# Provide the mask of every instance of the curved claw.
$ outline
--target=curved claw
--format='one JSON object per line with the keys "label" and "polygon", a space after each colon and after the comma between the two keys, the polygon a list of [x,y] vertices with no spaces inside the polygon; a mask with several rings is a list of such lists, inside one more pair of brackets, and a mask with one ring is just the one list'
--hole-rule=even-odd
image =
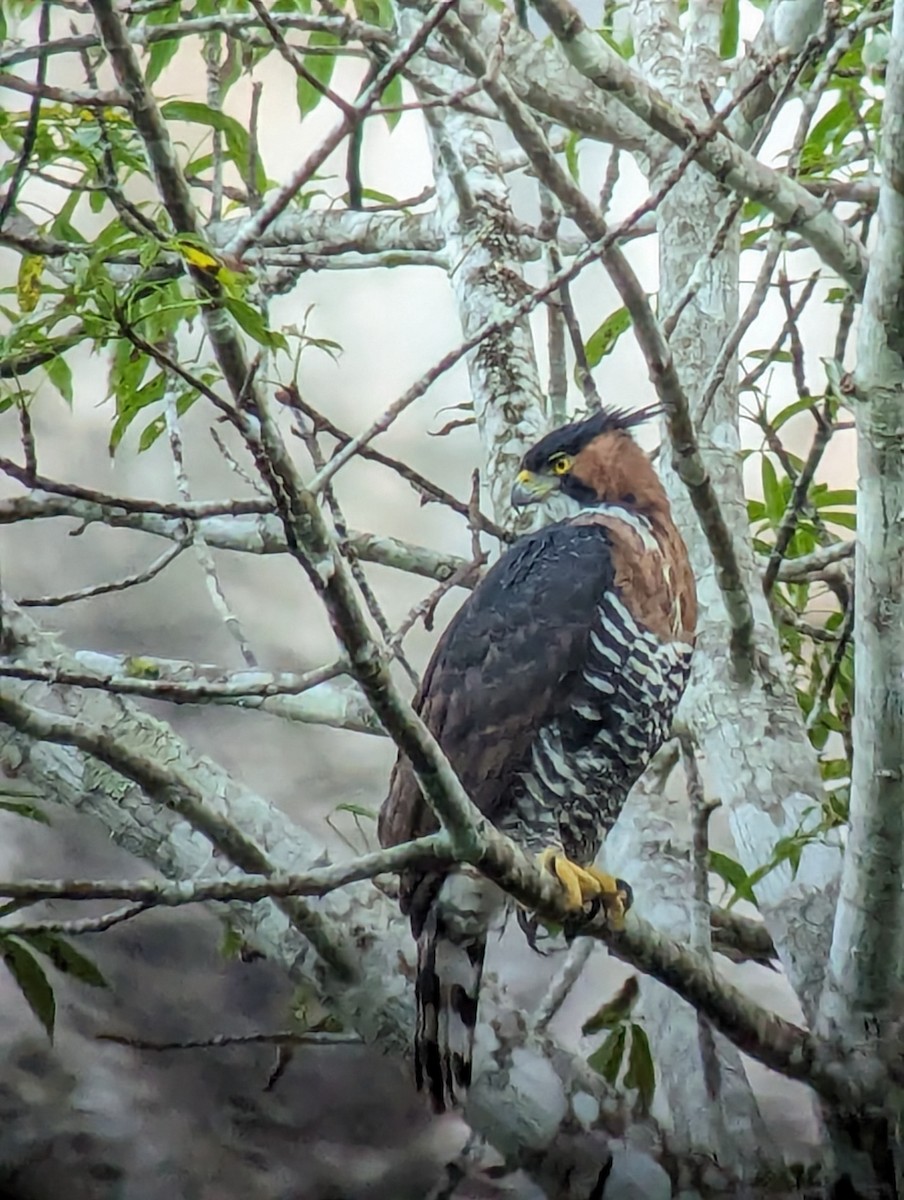
{"label": "curved claw", "polygon": [[627,883],[603,872],[594,867],[582,867],[568,859],[561,851],[551,848],[540,854],[540,866],[554,875],[563,887],[567,907],[576,912],[582,910],[589,899],[598,901],[606,908],[607,920],[612,929],[621,929],[624,925],[624,916],[633,901],[633,891]]}

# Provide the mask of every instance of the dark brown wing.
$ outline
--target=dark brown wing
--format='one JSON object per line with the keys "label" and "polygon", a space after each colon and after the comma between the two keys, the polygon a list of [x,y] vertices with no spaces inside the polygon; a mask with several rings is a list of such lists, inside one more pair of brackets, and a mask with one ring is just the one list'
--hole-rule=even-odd
{"label": "dark brown wing", "polygon": [[[614,573],[608,532],[599,525],[565,522],[547,527],[518,541],[498,562],[470,596],[441,636],[414,704],[444,750],[475,805],[496,821],[513,780],[526,767],[536,731],[566,707],[575,677],[586,661],[589,632],[601,596],[613,583]],[[423,799],[408,761],[401,757],[394,768],[389,794],[380,813],[379,834],[382,845],[393,845],[436,829],[436,821]]]}

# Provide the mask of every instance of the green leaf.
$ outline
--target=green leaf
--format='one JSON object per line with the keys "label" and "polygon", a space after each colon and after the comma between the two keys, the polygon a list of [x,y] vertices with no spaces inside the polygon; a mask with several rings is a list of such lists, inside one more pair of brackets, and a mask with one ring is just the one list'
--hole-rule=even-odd
{"label": "green leaf", "polygon": [[109,985],[95,964],[63,938],[58,935],[46,932],[36,932],[19,935],[30,947],[48,958],[57,970],[72,977],[89,986],[103,988]]}
{"label": "green leaf", "polygon": [[610,1085],[614,1085],[618,1076],[624,1054],[627,1034],[627,1029],[626,1025],[621,1025],[610,1034],[599,1048],[592,1053],[587,1060],[589,1066],[604,1077]]}
{"label": "green leaf", "polygon": [[564,150],[567,168],[573,179],[578,183],[580,182],[580,164],[578,151],[581,140],[581,135],[577,133],[570,133],[566,140]]}
{"label": "green leaf", "polygon": [[767,517],[774,526],[780,522],[786,507],[782,487],[779,481],[774,465],[768,456],[764,455],[762,461],[762,483]]}
{"label": "green leaf", "polygon": [[829,109],[812,128],[807,139],[807,147],[822,150],[831,142],[838,145],[841,138],[853,128],[856,118],[855,110],[846,95]]}
{"label": "green leaf", "polygon": [[[161,113],[168,120],[181,120],[189,123],[206,125],[217,130],[223,134],[231,158],[243,177],[247,174],[251,156],[250,134],[238,120],[201,102],[193,101],[172,100],[161,105]],[[262,192],[266,186],[266,177],[259,163],[256,182]]]}
{"label": "green leaf", "polygon": [[722,8],[722,15],[720,37],[720,57],[724,59],[734,58],[737,53],[739,34],[739,0],[724,0]]}
{"label": "green leaf", "polygon": [[[309,74],[325,86],[329,86],[336,62],[335,55],[305,55],[305,67]],[[314,110],[323,98],[322,93],[306,79],[298,77],[296,94],[299,112],[302,117]],[[308,45],[312,47],[339,47],[340,39],[335,35],[321,31],[315,31],[310,34]]]}
{"label": "green leaf", "polygon": [[814,488],[812,497],[814,505],[819,508],[830,505],[855,506],[857,497],[856,489],[830,489],[825,485],[819,485]]}
{"label": "green leaf", "polygon": [[709,850],[709,869],[735,890],[729,901],[728,907],[732,906],[739,899],[745,899],[755,904],[756,900],[750,886],[750,878],[741,864],[719,851]]}
{"label": "green leaf", "polygon": [[626,307],[621,307],[610,314],[594,332],[587,341],[585,349],[588,364],[591,369],[598,365],[602,358],[611,353],[620,336],[631,327],[632,319]]}
{"label": "green leaf", "polygon": [[770,418],[770,425],[774,431],[778,431],[789,420],[803,412],[811,411],[815,404],[815,397],[803,397],[796,400],[782,409],[774,417]]}
{"label": "green leaf", "polygon": [[656,1084],[655,1069],[648,1038],[645,1031],[640,1025],[632,1023],[630,1027],[631,1031],[631,1042],[628,1060],[628,1066],[623,1082],[625,1087],[637,1091],[641,1111],[645,1114],[649,1111],[654,1097]]}
{"label": "green leaf", "polygon": [[332,812],[347,812],[353,815],[375,821],[378,815],[376,810],[352,803],[342,803],[334,808]]}
{"label": "green leaf", "polygon": [[762,240],[770,232],[767,227],[746,229],[741,236],[740,246],[741,250],[747,250]]}
{"label": "green leaf", "polygon": [[26,1001],[52,1041],[55,1021],[55,1000],[52,988],[42,967],[28,948],[18,940],[8,935],[0,935],[0,947],[5,965],[19,987]]}
{"label": "green leaf", "polygon": [[234,297],[224,297],[224,305],[244,331],[255,341],[271,349],[288,349],[288,343],[282,334],[268,329],[259,311],[245,301]]}
{"label": "green leaf", "polygon": [[[170,38],[152,43],[148,54],[148,64],[145,70],[146,81],[149,86],[153,85],[175,56],[180,44],[180,39]],[[178,23],[180,16],[180,0],[174,0],[174,2],[163,6],[148,13],[143,23],[148,26]]]}
{"label": "green leaf", "polygon": [[157,80],[178,52],[180,41],[174,37],[152,43],[149,53],[146,71],[146,79],[149,86]]}
{"label": "green leaf", "polygon": [[771,348],[765,348],[745,352],[744,357],[755,359],[759,361],[767,360],[771,363],[792,363],[792,357],[789,351],[781,350],[775,350]]}
{"label": "green leaf", "polygon": [[[142,431],[139,437],[138,452],[142,453],[148,450],[159,438],[165,430],[166,426],[164,415],[159,415],[152,420]],[[177,414],[181,416],[188,411],[198,398],[198,394],[193,391],[181,393],[177,398],[176,403]],[[158,674],[154,677],[159,677],[159,670],[155,667]]]}
{"label": "green leaf", "polygon": [[69,195],[52,224],[50,228],[51,236],[58,239],[77,243],[84,242],[82,236],[71,223],[73,215],[83,193],[74,188]]}
{"label": "green leaf", "polygon": [[636,975],[631,975],[615,995],[603,1005],[583,1024],[581,1032],[585,1036],[614,1028],[629,1015],[639,995],[639,983]]}
{"label": "green leaf", "polygon": [[833,524],[849,530],[856,530],[856,514],[851,512],[835,511],[827,511],[820,508],[819,513],[822,520],[829,524]]}
{"label": "green leaf", "polygon": [[[381,105],[388,107],[400,106],[403,102],[403,88],[401,75],[395,75],[383,91],[380,98]],[[395,128],[402,116],[402,112],[390,112],[382,114],[390,131]]]}
{"label": "green leaf", "polygon": [[44,367],[46,375],[70,408],[73,400],[72,379],[72,374],[71,370],[63,357],[59,356],[48,361]]}
{"label": "green leaf", "polygon": [[[390,194],[377,189],[367,188],[361,188],[361,198],[376,204],[387,204],[398,205],[398,198]],[[347,192],[344,198],[347,202],[348,197]]]}
{"label": "green leaf", "polygon": [[40,810],[33,805],[22,801],[0,800],[0,810],[9,812],[45,825],[50,825],[51,823],[48,817]]}
{"label": "green leaf", "polygon": [[232,925],[227,924],[224,929],[223,936],[220,943],[220,954],[228,960],[239,960],[245,943],[242,933]]}
{"label": "green leaf", "polygon": [[139,412],[150,404],[162,399],[166,384],[166,375],[160,370],[147,384],[135,390],[120,391],[117,396],[117,416],[111,432],[108,448],[110,455],[114,454],[127,430]]}

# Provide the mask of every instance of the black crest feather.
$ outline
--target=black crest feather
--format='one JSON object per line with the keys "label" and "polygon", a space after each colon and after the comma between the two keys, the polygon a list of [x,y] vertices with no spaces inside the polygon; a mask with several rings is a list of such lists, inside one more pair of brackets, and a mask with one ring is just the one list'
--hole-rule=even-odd
{"label": "black crest feather", "polygon": [[603,408],[584,419],[562,426],[546,435],[529,450],[523,459],[523,465],[527,470],[538,471],[547,463],[550,457],[558,453],[565,453],[573,457],[591,441],[601,434],[618,431],[628,432],[633,428],[659,414],[661,410],[657,404],[632,411],[621,409],[609,409]]}

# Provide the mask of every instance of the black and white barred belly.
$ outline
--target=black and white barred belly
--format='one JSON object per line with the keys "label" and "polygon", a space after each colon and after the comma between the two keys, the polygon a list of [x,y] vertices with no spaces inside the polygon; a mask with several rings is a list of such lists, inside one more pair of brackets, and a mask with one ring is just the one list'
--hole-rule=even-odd
{"label": "black and white barred belly", "polygon": [[605,833],[614,825],[629,792],[653,755],[670,735],[673,717],[689,676],[692,646],[681,642],[663,642],[639,625],[614,591],[604,596],[590,634],[586,666],[576,679],[568,711],[540,730],[504,828],[533,852],[557,843],[572,860],[588,865],[596,857]]}

